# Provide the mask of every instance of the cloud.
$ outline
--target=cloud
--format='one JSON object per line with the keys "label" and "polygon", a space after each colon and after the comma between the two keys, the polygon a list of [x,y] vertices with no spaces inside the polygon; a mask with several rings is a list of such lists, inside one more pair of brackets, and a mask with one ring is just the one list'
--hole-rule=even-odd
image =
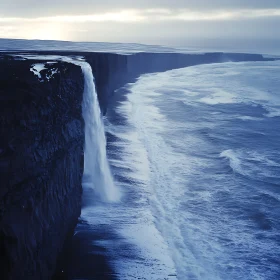
{"label": "cloud", "polygon": [[266,9],[280,9],[280,0],[173,0],[175,1],[167,0],[108,0],[104,1],[98,0],[56,0],[40,1],[38,4],[38,0],[0,0],[0,16],[4,17],[51,17],[59,15],[92,14],[101,14],[114,12],[124,10],[130,10],[165,9],[170,10],[183,9],[197,11],[203,11],[234,10],[251,9],[249,10]]}
{"label": "cloud", "polygon": [[0,23],[33,22],[63,22],[65,23],[70,22],[74,23],[89,22],[136,22],[171,21],[210,21],[233,20],[248,19],[268,17],[280,17],[280,9],[265,9],[251,10],[247,9],[237,10],[229,10],[207,11],[209,12],[184,9],[171,10],[165,9],[148,9],[146,10],[124,10],[116,12],[94,14],[78,15],[60,15],[49,17],[37,17],[33,18],[17,17],[4,17],[0,18]]}
{"label": "cloud", "polygon": [[274,27],[280,26],[280,0],[173,0],[118,0],[108,0],[104,1],[96,0],[54,0],[42,1],[39,5],[37,0],[2,0],[0,4],[0,37],[39,39],[52,39],[86,41],[101,41],[134,42],[144,43],[189,45],[196,41],[202,42],[206,40],[213,42],[229,39],[232,45],[235,39],[251,41],[256,45],[261,45],[261,41],[270,40],[275,40],[280,37],[280,29]]}

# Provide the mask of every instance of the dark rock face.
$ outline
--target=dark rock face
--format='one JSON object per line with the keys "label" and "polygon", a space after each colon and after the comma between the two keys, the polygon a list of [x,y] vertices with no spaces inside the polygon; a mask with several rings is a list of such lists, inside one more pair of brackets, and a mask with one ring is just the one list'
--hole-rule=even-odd
{"label": "dark rock face", "polygon": [[[0,108],[1,112],[0,125],[0,250],[1,257],[0,268],[0,279],[49,279],[55,270],[57,257],[61,250],[67,234],[75,227],[80,214],[82,189],[81,183],[83,168],[84,122],[82,118],[82,103],[84,79],[80,68],[74,65],[60,62],[53,65],[47,65],[40,79],[29,70],[34,61],[16,61],[3,56],[0,62]],[[53,68],[58,70],[49,80],[45,77],[50,76]]]}
{"label": "dark rock face", "polygon": [[[94,53],[85,55],[86,61],[90,64],[92,69],[98,96],[100,106],[102,113],[106,114],[107,107],[111,100],[112,95],[114,90],[124,85],[124,83],[128,80],[127,63],[129,56],[125,55],[112,54],[100,53]],[[137,67],[137,65],[134,66]]]}

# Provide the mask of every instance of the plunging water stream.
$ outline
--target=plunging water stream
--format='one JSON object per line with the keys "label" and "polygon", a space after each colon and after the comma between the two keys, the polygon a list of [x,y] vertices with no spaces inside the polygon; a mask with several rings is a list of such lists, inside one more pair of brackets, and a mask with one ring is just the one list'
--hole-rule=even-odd
{"label": "plunging water stream", "polygon": [[83,110],[83,116],[85,123],[85,143],[84,166],[83,186],[84,190],[88,188],[93,189],[98,196],[103,200],[108,201],[115,201],[119,199],[119,193],[114,184],[113,178],[109,166],[106,154],[106,142],[103,122],[102,119],[93,77],[92,70],[89,64],[85,62],[74,62],[81,66],[84,76],[84,92],[82,108]]}

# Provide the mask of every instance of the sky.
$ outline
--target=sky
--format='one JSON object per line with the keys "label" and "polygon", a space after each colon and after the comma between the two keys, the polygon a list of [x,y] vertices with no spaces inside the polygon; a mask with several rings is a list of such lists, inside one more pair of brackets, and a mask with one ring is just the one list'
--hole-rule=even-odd
{"label": "sky", "polygon": [[241,44],[253,47],[260,46],[268,46],[280,49],[280,0],[140,0],[47,0],[43,1],[33,0],[0,0],[0,38],[46,39],[80,41],[127,42],[180,46],[191,46],[207,44],[208,46],[221,44],[230,46],[234,44]]}

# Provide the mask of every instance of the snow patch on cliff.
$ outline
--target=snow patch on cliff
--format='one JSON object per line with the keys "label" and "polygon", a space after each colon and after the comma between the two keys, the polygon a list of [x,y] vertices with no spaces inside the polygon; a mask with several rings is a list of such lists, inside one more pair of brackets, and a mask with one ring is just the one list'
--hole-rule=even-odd
{"label": "snow patch on cliff", "polygon": [[41,73],[39,73],[43,70],[48,68],[45,68],[45,64],[39,63],[35,64],[33,64],[30,70],[32,72],[40,79],[42,79]]}
{"label": "snow patch on cliff", "polygon": [[34,73],[34,76],[35,74],[42,83],[44,80],[42,76],[41,71],[46,70],[48,70],[45,76],[46,80],[48,81],[52,78],[54,74],[58,73],[58,69],[52,68],[54,69],[50,69],[44,66],[47,64],[50,65],[57,63],[55,62],[49,62],[45,63],[39,63],[33,64],[31,68],[30,67],[30,71]]}

